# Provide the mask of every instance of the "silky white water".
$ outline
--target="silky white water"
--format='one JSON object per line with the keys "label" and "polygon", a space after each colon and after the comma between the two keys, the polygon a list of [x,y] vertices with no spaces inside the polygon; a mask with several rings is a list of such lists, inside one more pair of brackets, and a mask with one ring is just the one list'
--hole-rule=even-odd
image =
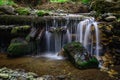
{"label": "silky white water", "polygon": [[[60,24],[55,18],[52,22],[53,24],[51,26],[47,24],[45,33],[45,37],[46,51],[45,50],[47,57],[48,55],[52,57],[52,56],[57,58],[57,56],[60,51],[64,45],[73,41],[76,41],[82,43],[82,44],[86,49],[91,56],[96,55],[94,56],[99,57],[100,53],[99,52],[99,42],[100,44],[99,35],[99,29],[97,25],[97,23],[94,19],[93,17],[90,17],[81,21],[77,22],[76,19],[72,21],[72,23],[70,22],[69,17],[68,15],[66,18],[66,23],[64,24],[63,25],[61,20]],[[73,40],[73,39],[72,35],[75,34],[76,40]],[[78,25],[75,25],[76,24]]]}
{"label": "silky white water", "polygon": [[[87,50],[90,54],[91,55],[96,55],[96,57],[99,57],[99,29],[97,25],[97,22],[93,19],[95,18],[89,18],[87,19],[86,19],[78,23],[76,33],[76,41],[77,41],[83,44],[83,45]],[[95,44],[95,48],[94,50],[93,36],[96,38],[94,39],[96,46]],[[94,27],[94,31],[92,30]],[[95,34],[92,33],[95,32]]]}

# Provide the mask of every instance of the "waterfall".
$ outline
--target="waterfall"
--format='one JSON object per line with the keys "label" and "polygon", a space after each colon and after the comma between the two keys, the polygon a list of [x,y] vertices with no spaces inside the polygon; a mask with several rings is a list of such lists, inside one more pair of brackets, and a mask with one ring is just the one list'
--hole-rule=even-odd
{"label": "waterfall", "polygon": [[67,35],[67,42],[70,43],[72,41],[70,32],[67,28],[66,37]]}
{"label": "waterfall", "polygon": [[48,53],[50,50],[50,43],[51,39],[50,41],[51,37],[51,33],[47,31],[45,31],[46,43],[47,46],[46,47]]}
{"label": "waterfall", "polygon": [[[87,19],[86,19],[82,21],[79,22],[77,26],[76,35],[76,41],[77,41],[83,44],[83,45],[87,50],[90,54],[92,57],[92,55],[96,55],[97,58],[99,55],[99,30],[97,24],[98,23],[94,21],[94,18],[89,18]],[[94,39],[96,42],[95,41],[96,46],[95,44],[95,51],[94,48],[94,41],[93,43]],[[95,28],[94,29],[95,34],[93,34],[93,30],[91,29]],[[95,36],[95,40],[94,38]],[[94,53],[96,54],[93,54]]]}
{"label": "waterfall", "polygon": [[50,25],[46,23],[45,39],[46,49],[45,54],[46,52],[45,56],[48,57],[48,56],[56,59],[61,59],[61,57],[57,56],[59,52],[65,44],[70,43],[72,40],[70,30],[68,27],[69,22],[69,18],[66,18],[66,22],[64,25],[62,22],[60,23],[54,18],[53,22],[52,20],[52,25]]}
{"label": "waterfall", "polygon": [[[59,21],[54,17],[51,23],[53,24],[48,24],[46,23],[45,39],[46,49],[45,53],[46,51],[47,57],[49,54],[49,58],[51,56],[55,58],[57,58],[57,56],[60,51],[64,45],[73,41],[76,41],[82,43],[82,44],[90,54],[91,56],[96,55],[94,56],[99,57],[99,41],[100,43],[99,38],[99,30],[97,24],[97,22],[93,19],[95,18],[90,17],[78,22],[77,21],[75,17],[75,20],[71,21],[70,21],[69,17],[71,16],[66,16],[66,22],[62,23],[62,20],[61,22]],[[74,39],[72,39],[72,34],[75,34],[76,36],[76,40]]]}

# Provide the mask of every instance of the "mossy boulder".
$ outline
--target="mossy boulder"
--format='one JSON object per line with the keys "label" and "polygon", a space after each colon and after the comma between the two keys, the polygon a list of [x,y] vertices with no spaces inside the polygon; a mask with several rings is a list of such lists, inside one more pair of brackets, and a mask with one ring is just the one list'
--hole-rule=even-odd
{"label": "mossy boulder", "polygon": [[69,43],[64,46],[64,53],[67,54],[65,55],[69,57],[68,58],[77,68],[84,69],[89,68],[98,67],[98,62],[96,58],[94,57],[89,55],[89,54],[86,50],[82,45],[81,43],[77,42],[71,42],[73,43]]}
{"label": "mossy boulder", "polygon": [[16,38],[12,40],[7,50],[8,52],[8,56],[13,57],[17,57],[22,56],[26,54],[31,53],[34,51],[35,51],[35,46],[33,42],[29,42],[29,43],[23,39],[21,38]]}

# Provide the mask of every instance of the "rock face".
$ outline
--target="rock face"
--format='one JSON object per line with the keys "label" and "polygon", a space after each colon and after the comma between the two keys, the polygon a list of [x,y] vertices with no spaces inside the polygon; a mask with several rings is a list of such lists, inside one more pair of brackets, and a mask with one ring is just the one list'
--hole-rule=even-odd
{"label": "rock face", "polygon": [[12,38],[20,37],[25,38],[28,34],[31,28],[31,27],[27,25],[23,26],[20,26],[16,25],[18,26],[12,25],[0,25],[0,44],[1,50],[0,51],[2,52],[6,51],[6,49],[8,46]]}
{"label": "rock face", "polygon": [[98,62],[96,58],[89,55],[85,48],[83,47],[81,43],[77,42],[74,42],[70,43],[64,46],[64,52],[68,57],[69,60],[77,67],[81,69],[90,68],[97,67],[98,66]]}
{"label": "rock face", "polygon": [[[96,12],[101,13],[114,12],[119,12],[120,6],[120,1],[118,0],[115,1],[111,0],[93,0],[91,4],[93,10],[98,11]],[[101,4],[102,4],[102,5],[101,6]]]}
{"label": "rock face", "polygon": [[13,39],[10,44],[7,50],[8,52],[8,56],[13,57],[17,57],[22,56],[29,53],[33,53],[31,52],[34,51],[35,47],[33,43],[31,43],[33,42],[29,43],[23,39],[21,38],[15,38],[17,39]]}
{"label": "rock face", "polygon": [[104,48],[105,53],[108,52],[110,53],[108,54],[111,54],[114,59],[113,59],[115,64],[120,64],[120,49],[119,51],[120,45],[120,30],[119,32],[120,28],[119,25],[120,27],[120,23],[118,22],[114,22],[107,24],[103,24],[103,25],[100,31],[101,31],[101,43],[103,46],[103,50]]}

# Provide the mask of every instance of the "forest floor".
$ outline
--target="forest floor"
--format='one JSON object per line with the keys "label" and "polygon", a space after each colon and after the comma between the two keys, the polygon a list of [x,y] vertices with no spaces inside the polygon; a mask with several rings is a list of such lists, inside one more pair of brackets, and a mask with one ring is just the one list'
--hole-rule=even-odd
{"label": "forest floor", "polygon": [[61,12],[64,13],[64,12],[67,13],[88,13],[89,12],[89,8],[88,7],[90,6],[80,3],[82,2],[70,2],[60,3],[56,3],[52,2],[54,3],[49,2],[45,2],[47,3],[40,4],[36,6],[32,6],[28,4],[18,4],[19,6],[24,7],[29,7],[33,9],[43,10],[54,11],[61,13]]}
{"label": "forest floor", "polygon": [[[0,68],[5,67],[13,69],[24,69],[26,71],[31,71],[36,73],[40,76],[45,75],[54,75],[52,76],[65,75],[67,77],[72,77],[72,80],[115,80],[113,79],[107,75],[109,74],[104,72],[99,71],[101,70],[96,68],[92,69],[88,69],[82,70],[76,68],[67,60],[54,60],[45,58],[37,57],[32,57],[28,56],[19,58],[6,58],[8,57],[4,54],[0,53]],[[119,73],[120,71],[120,66],[115,66],[115,71],[116,69]]]}

